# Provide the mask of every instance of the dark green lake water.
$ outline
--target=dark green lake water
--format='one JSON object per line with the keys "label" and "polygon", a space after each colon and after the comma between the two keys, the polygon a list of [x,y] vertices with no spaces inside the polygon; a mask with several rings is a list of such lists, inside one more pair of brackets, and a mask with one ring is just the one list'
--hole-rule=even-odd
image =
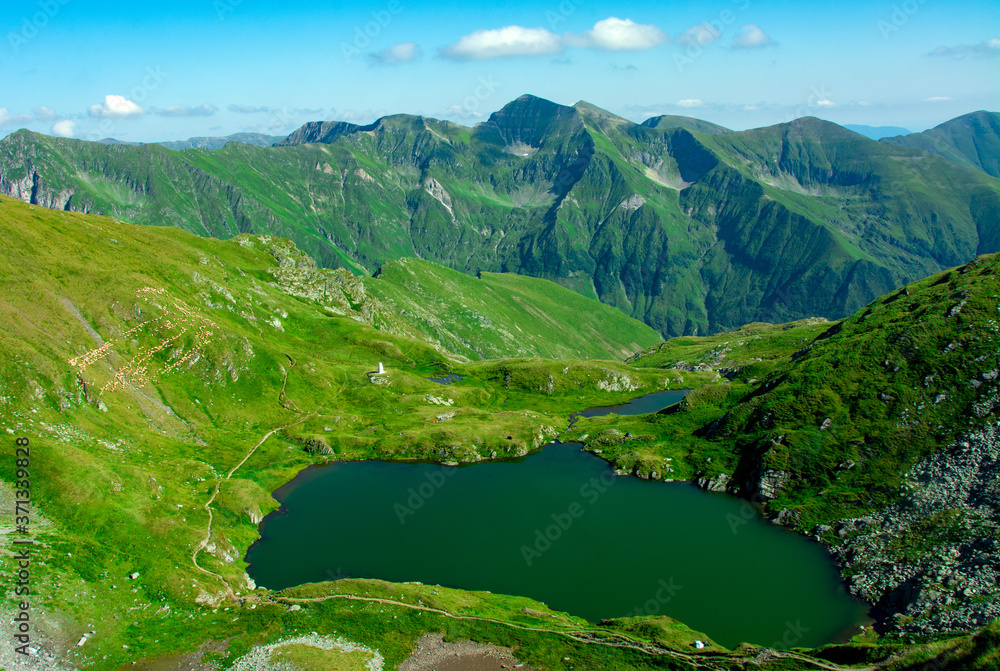
{"label": "dark green lake water", "polygon": [[[284,506],[261,524],[261,540],[248,551],[249,573],[259,585],[273,589],[347,576],[422,583],[527,596],[592,621],[632,614],[665,614],[731,647],[743,641],[782,648],[820,645],[838,638],[864,618],[866,607],[847,594],[824,547],[762,520],[749,504],[723,494],[708,494],[687,483],[664,483],[614,476],[608,463],[570,443],[554,444],[521,460],[451,468],[430,464],[371,462],[336,463],[308,469],[276,494]],[[657,398],[658,409],[679,397]]]}

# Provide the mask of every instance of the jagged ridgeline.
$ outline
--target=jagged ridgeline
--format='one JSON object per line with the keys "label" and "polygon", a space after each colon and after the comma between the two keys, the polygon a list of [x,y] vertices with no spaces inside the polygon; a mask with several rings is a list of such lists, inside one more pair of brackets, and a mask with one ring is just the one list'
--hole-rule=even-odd
{"label": "jagged ridgeline", "polygon": [[640,126],[583,102],[571,107],[524,95],[473,128],[417,116],[391,115],[364,127],[342,122],[310,122],[273,148],[231,142],[219,150],[192,149],[176,152],[159,145],[109,145],[17,132],[0,142],[0,191],[48,207],[108,214],[135,223],[177,226],[200,235],[226,238],[250,231],[288,238],[324,267],[372,273],[388,260],[415,256],[470,274],[504,271],[544,278],[615,307],[666,335],[717,332],[755,321],[782,322],[809,316],[841,318],[900,285],[1000,248],[1000,179],[925,151],[870,140],[834,124],[810,118],[740,133],[686,117],[655,117]]}

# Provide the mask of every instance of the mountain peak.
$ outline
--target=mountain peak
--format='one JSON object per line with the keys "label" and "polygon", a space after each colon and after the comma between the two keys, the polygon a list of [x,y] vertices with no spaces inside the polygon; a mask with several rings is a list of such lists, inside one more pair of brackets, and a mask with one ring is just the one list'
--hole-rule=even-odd
{"label": "mountain peak", "polygon": [[804,116],[788,122],[779,124],[770,128],[778,129],[788,136],[800,139],[814,139],[824,141],[840,140],[857,141],[873,141],[863,135],[830,121],[811,116]]}
{"label": "mountain peak", "polygon": [[712,135],[721,133],[732,132],[731,129],[703,120],[685,116],[675,115],[659,115],[648,119],[640,124],[643,126],[663,130],[683,129]]}
{"label": "mountain peak", "polygon": [[899,137],[885,138],[883,142],[905,146],[940,155],[956,163],[981,170],[994,177],[1000,177],[1000,113],[981,110],[954,118],[926,131]]}
{"label": "mountain peak", "polygon": [[581,113],[619,121],[631,123],[626,119],[618,115],[597,106],[591,103],[581,100],[571,107]]}
{"label": "mountain peak", "polygon": [[502,146],[523,146],[538,148],[550,136],[574,131],[583,127],[578,109],[558,104],[529,94],[524,94],[491,115],[488,120],[476,127],[476,136],[483,141]]}

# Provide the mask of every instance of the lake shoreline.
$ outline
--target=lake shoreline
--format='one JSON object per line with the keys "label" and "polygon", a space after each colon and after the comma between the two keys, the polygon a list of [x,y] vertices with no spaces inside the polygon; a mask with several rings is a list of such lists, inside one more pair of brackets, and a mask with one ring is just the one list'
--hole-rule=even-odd
{"label": "lake shoreline", "polygon": [[[585,445],[577,441],[563,442],[557,439],[515,458],[487,459],[458,463],[451,461],[435,459],[368,459],[364,460],[336,459],[306,467],[288,482],[277,489],[272,495],[281,503],[281,507],[264,518],[258,526],[258,539],[248,549],[243,559],[248,562],[248,574],[251,570],[250,559],[256,548],[264,540],[266,525],[290,513],[283,502],[299,488],[325,473],[327,468],[359,464],[366,464],[370,466],[432,466],[445,469],[445,473],[456,473],[467,469],[462,467],[476,465],[481,466],[519,463],[537,455],[554,446],[574,446],[577,452],[600,458],[600,462],[618,479],[652,483],[650,479],[637,476],[633,473],[623,473],[616,470],[613,462],[598,452],[586,449]],[[867,615],[853,618],[853,622],[840,628],[835,635],[824,639],[824,644],[848,642],[853,635],[857,634],[859,625],[867,625],[873,620]],[[842,567],[838,566],[831,555],[830,549],[825,543],[818,543],[824,550],[824,555],[830,564],[831,568],[836,567],[836,580],[839,588],[848,596],[847,585],[841,574]],[[663,484],[676,484],[703,490],[694,479],[677,479]],[[475,589],[458,583],[452,583],[447,580],[435,579],[435,583],[460,589]],[[872,609],[871,605],[853,597],[850,598],[868,613]],[[727,493],[727,497],[719,497],[728,501],[737,500],[747,502],[745,498]],[[767,525],[786,533],[793,530],[772,523]],[[614,406],[604,406],[603,410],[633,405],[636,399],[628,404],[621,404]],[[796,538],[802,537],[810,541],[816,542],[812,537],[801,533],[795,533]],[[754,508],[760,522],[767,523],[767,519],[759,515],[759,507]],[[334,579],[347,576],[341,575],[339,570],[330,576]],[[355,576],[365,578],[375,577],[379,574]],[[380,579],[396,582],[396,578],[384,578]],[[714,492],[700,491],[698,496]],[[616,619],[623,615],[614,617],[600,619]],[[636,476],[633,478],[622,477],[630,475]],[[659,411],[664,408],[658,408],[652,411]],[[559,609],[563,609],[558,605],[553,607]],[[512,594],[524,594],[516,591]],[[528,598],[539,598],[534,595]]]}

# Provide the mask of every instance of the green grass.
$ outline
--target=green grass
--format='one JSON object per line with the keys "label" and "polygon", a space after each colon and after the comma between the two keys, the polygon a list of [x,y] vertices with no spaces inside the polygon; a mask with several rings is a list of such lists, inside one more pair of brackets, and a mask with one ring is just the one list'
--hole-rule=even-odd
{"label": "green grass", "polygon": [[[688,654],[691,631],[663,618],[591,625],[521,597],[355,580],[303,586],[278,594],[247,584],[243,556],[257,536],[256,520],[277,506],[270,493],[308,465],[331,459],[416,458],[463,461],[522,454],[566,429],[570,413],[661,389],[702,386],[688,401],[702,412],[742,399],[736,379],[723,394],[714,371],[692,372],[660,367],[675,344],[664,345],[639,367],[605,360],[517,358],[469,362],[430,343],[422,333],[399,334],[377,326],[407,322],[358,288],[368,285],[343,271],[323,276],[285,241],[248,235],[229,242],[196,237],[174,228],[144,228],[93,216],[53,211],[4,198],[0,200],[0,354],[0,436],[31,438],[34,553],[32,571],[34,620],[71,665],[88,669],[133,668],[132,661],[169,668],[209,643],[204,659],[225,667],[257,645],[311,632],[337,635],[379,651],[391,667],[407,657],[417,639],[427,632],[509,646],[522,661],[548,669],[687,668],[688,662],[626,648],[580,642],[564,635],[569,628],[595,638],[624,633],[636,644],[652,643]],[[636,437],[640,454],[656,455],[670,442],[671,418],[691,412],[627,420],[649,423]],[[489,277],[470,281],[541,301],[538,286]],[[309,603],[292,612],[284,599],[340,594],[384,598],[402,605],[336,599]],[[761,332],[786,352],[809,324]],[[93,331],[114,353],[81,369],[68,362],[98,347]],[[198,553],[199,571],[190,559],[209,528],[207,504],[217,487],[209,546]],[[466,376],[459,383],[443,387],[426,379],[445,372]],[[728,652],[719,669],[755,656],[756,650]],[[370,375],[380,360],[386,365],[388,385],[374,384]],[[567,314],[549,313],[559,340],[567,327]],[[101,392],[117,371],[131,371],[124,385]],[[13,473],[10,462],[1,471],[8,505]],[[306,452],[308,445],[327,444],[333,455]],[[778,660],[768,668],[805,668],[792,660]],[[9,584],[15,567],[4,561],[0,578]],[[432,421],[445,410],[457,413],[447,424]],[[82,648],[75,645],[81,634],[98,631]],[[725,449],[714,439],[702,439],[714,450]],[[421,602],[443,613],[414,610]],[[243,604],[226,600],[227,586]],[[287,425],[262,443],[266,432]]]}
{"label": "green grass", "polygon": [[866,513],[898,499],[903,475],[913,464],[996,415],[986,400],[994,388],[999,338],[997,256],[984,256],[966,266],[926,279],[877,300],[850,318],[835,324],[805,322],[783,326],[751,325],[737,332],[702,338],[678,338],[648,350],[633,361],[637,364],[723,372],[729,378],[694,391],[671,412],[637,418],[598,418],[580,421],[569,435],[589,434],[591,438],[612,427],[635,435],[629,444],[607,448],[622,468],[635,468],[636,460],[654,463],[671,456],[685,477],[730,473],[749,495],[753,472],[761,466],[794,474],[787,488],[768,504],[770,510],[788,509],[800,514],[799,528]]}
{"label": "green grass", "polygon": [[[330,123],[308,125],[280,148],[231,143],[221,149],[172,151],[158,145],[110,146],[19,131],[0,141],[0,170],[10,183],[32,183],[38,173],[36,200],[54,206],[85,210],[140,224],[180,227],[200,235],[226,239],[252,231],[290,239],[322,266],[369,274],[389,261],[416,257],[468,274],[506,272],[548,279],[584,296],[595,297],[668,337],[728,331],[753,321],[784,322],[812,316],[842,319],[893,288],[1000,248],[996,227],[1000,188],[997,178],[918,150],[867,140],[836,125],[811,118],[737,133],[684,117],[664,117],[635,125],[584,103],[570,108],[528,96],[517,99],[476,129],[400,114],[330,137]],[[989,112],[953,121],[945,134],[953,154],[989,156],[996,137]],[[508,153],[511,142],[532,147],[529,157]],[[431,179],[443,187],[445,206],[431,193]],[[457,333],[453,345],[469,351],[469,338]]]}

